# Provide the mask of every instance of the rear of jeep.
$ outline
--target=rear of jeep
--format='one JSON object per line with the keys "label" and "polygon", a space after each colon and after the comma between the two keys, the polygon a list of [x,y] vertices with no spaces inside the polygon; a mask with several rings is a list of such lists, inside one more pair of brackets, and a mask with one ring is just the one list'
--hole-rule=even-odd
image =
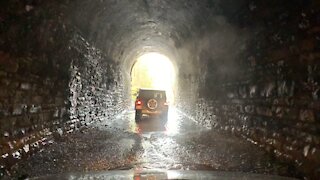
{"label": "rear of jeep", "polygon": [[140,89],[136,100],[135,103],[135,111],[136,109],[135,118],[136,122],[142,121],[141,120],[143,115],[154,116],[160,116],[162,120],[167,121],[168,111],[168,105],[166,96],[166,92],[163,90],[144,89]]}

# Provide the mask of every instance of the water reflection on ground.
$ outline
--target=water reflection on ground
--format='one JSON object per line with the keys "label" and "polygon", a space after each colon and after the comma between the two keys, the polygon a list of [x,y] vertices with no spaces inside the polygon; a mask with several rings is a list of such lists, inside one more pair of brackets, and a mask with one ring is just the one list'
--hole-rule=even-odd
{"label": "water reflection on ground", "polygon": [[158,116],[143,116],[141,122],[137,123],[136,124],[133,120],[131,123],[132,128],[133,126],[133,132],[140,134],[148,133],[153,132],[162,132],[171,135],[177,134],[179,131],[179,127],[178,114],[176,108],[171,108],[169,111],[167,119],[164,119]]}
{"label": "water reflection on ground", "polygon": [[137,123],[134,120],[134,113],[131,114],[132,118],[131,116],[132,121],[128,122],[130,123],[131,131],[132,132],[140,134],[144,134],[153,132],[164,133],[169,135],[173,135],[179,133],[181,123],[182,122],[178,120],[178,112],[176,108],[170,108],[168,114],[168,118],[164,119],[158,116],[143,116],[141,122]]}
{"label": "water reflection on ground", "polygon": [[173,107],[170,108],[168,118],[166,123],[160,117],[144,117],[140,123],[135,123],[134,117],[135,117],[134,111],[126,111],[120,114],[116,118],[108,119],[92,124],[85,129],[76,132],[60,139],[56,143],[15,167],[16,172],[31,176],[72,172],[94,171],[120,169],[147,169],[200,170],[211,170],[234,171],[289,175],[292,171],[289,166],[278,162],[256,146],[240,138],[211,129],[205,128],[198,124],[191,118]]}

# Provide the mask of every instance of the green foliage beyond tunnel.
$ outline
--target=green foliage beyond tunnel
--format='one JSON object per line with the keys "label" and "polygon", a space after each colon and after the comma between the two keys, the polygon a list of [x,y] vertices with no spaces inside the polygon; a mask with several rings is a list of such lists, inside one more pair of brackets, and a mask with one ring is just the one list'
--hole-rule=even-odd
{"label": "green foliage beyond tunnel", "polygon": [[140,64],[136,64],[132,71],[131,77],[132,75],[132,83],[131,92],[133,101],[135,99],[138,92],[139,88],[151,88],[153,87],[152,78],[148,75],[150,70],[147,67]]}

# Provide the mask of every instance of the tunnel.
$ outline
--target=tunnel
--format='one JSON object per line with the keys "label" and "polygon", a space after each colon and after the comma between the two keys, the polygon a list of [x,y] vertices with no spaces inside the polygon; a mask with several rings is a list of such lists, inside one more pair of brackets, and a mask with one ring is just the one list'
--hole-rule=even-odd
{"label": "tunnel", "polygon": [[[161,169],[215,170],[258,173],[291,177],[301,179],[320,179],[320,3],[316,0],[271,0],[267,1],[239,0],[79,0],[72,1],[15,0],[0,1],[0,178],[31,177],[80,171],[111,170],[142,158],[149,160],[154,149],[150,146],[163,147],[161,153],[172,158],[166,162],[163,157],[158,159]],[[149,53],[159,53],[170,60],[175,76],[171,100],[168,124],[182,128],[177,134],[149,134],[134,130],[136,126],[132,116],[134,97],[132,93],[132,71],[139,58]],[[106,154],[84,154],[89,145]],[[160,77],[166,75],[165,68],[159,68]],[[176,153],[187,154],[184,158]],[[118,151],[125,155],[113,154]],[[111,158],[116,157],[115,164]]]}

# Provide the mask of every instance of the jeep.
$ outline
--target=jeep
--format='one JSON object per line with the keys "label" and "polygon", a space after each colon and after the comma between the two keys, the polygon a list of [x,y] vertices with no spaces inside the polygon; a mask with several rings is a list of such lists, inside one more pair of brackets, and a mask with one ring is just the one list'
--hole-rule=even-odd
{"label": "jeep", "polygon": [[144,114],[147,115],[151,116],[152,115],[156,115],[160,116],[163,121],[167,121],[168,111],[168,105],[166,96],[166,92],[163,90],[143,89],[139,89],[139,90],[135,103],[135,121],[137,122],[141,121],[141,119]]}

